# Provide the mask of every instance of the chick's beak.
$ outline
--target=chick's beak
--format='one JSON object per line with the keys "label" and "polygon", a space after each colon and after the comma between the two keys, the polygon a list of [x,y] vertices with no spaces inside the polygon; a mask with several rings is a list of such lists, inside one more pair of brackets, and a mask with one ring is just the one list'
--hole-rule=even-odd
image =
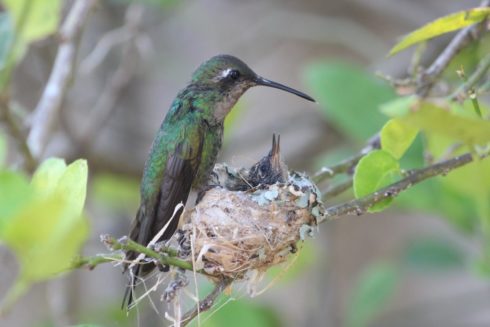
{"label": "chick's beak", "polygon": [[273,168],[276,169],[280,169],[281,165],[279,164],[281,163],[280,156],[280,135],[277,136],[277,140],[276,142],[276,137],[274,133],[273,137],[272,146],[270,157],[271,155],[271,163]]}

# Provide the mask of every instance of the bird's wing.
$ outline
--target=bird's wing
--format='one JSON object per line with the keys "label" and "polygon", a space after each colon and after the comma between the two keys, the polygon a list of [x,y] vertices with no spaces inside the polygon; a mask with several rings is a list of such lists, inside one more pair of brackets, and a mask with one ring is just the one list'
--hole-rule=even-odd
{"label": "bird's wing", "polygon": [[[158,232],[172,219],[163,234],[161,239],[166,240],[172,236],[178,225],[179,219],[182,209],[178,210],[174,215],[175,208],[180,203],[184,204],[187,200],[190,190],[201,160],[202,153],[203,139],[202,130],[198,128],[192,131],[189,131],[184,140],[177,144],[174,150],[168,157],[156,201],[155,206],[150,206],[150,202],[143,202],[140,207],[131,227],[130,238],[143,245],[147,245]],[[136,265],[133,270],[134,277],[142,276],[153,270],[155,266],[151,264]],[[127,302],[128,307],[131,305],[133,296],[133,289],[135,285],[134,280],[128,285],[123,301],[123,305]],[[135,259],[138,254],[129,250],[126,254],[126,260],[130,261]],[[129,265],[129,262],[125,262],[125,271]]]}
{"label": "bird's wing", "polygon": [[[145,203],[143,203],[145,214],[140,220],[140,226],[137,238],[133,238],[139,243],[144,245],[148,244],[151,240],[167,223],[172,217],[176,207],[181,201],[184,205],[190,192],[191,186],[201,160],[203,137],[199,137],[200,132],[198,128],[197,131],[191,131],[185,139],[176,145],[174,151],[169,154],[165,167],[162,180],[155,203],[153,208],[147,208]],[[169,239],[173,234],[177,228],[179,217],[182,211],[180,209],[175,215],[163,234],[162,239]]]}

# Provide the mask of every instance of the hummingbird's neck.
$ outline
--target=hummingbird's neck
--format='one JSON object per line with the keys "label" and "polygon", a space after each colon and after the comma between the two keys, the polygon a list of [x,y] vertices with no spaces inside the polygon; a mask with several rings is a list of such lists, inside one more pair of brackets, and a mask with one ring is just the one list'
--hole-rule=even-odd
{"label": "hummingbird's neck", "polygon": [[193,103],[199,108],[200,108],[208,120],[218,124],[222,124],[228,113],[229,113],[240,97],[251,85],[244,83],[239,85],[238,85],[230,90],[223,91],[212,88],[201,88],[191,91],[194,95],[194,99]]}

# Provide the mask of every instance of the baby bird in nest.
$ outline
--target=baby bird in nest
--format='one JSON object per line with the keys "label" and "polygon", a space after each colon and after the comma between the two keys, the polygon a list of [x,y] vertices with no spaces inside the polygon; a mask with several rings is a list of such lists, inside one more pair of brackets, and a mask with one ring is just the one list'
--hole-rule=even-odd
{"label": "baby bird in nest", "polygon": [[280,147],[280,135],[277,136],[277,142],[276,139],[276,135],[273,133],[272,146],[270,152],[250,168],[249,174],[247,180],[252,187],[255,187],[261,184],[266,185],[271,185],[277,183],[285,183],[288,179],[288,168],[285,163],[281,160]]}
{"label": "baby bird in nest", "polygon": [[[228,190],[233,191],[247,191],[260,185],[272,185],[276,183],[286,183],[289,177],[288,168],[285,163],[281,160],[280,147],[280,136],[274,134],[272,140],[272,147],[268,154],[262,158],[249,169],[243,168],[237,169],[230,167],[225,164],[219,164],[215,166],[212,177],[208,186],[208,190],[217,186],[223,187]],[[205,192],[201,192],[199,199],[203,197]]]}

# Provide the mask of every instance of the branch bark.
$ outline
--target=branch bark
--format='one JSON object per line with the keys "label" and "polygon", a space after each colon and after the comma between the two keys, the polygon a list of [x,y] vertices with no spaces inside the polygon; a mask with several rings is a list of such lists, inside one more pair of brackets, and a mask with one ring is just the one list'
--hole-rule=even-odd
{"label": "branch bark", "polygon": [[[481,30],[486,25],[486,19],[483,22],[461,29],[441,53],[434,61],[429,68],[420,75],[417,82],[418,85],[416,94],[422,97],[426,97],[434,85],[439,76],[449,64],[452,59],[472,40],[477,39]],[[490,0],[485,0],[481,2],[480,7],[486,7],[490,5]]]}
{"label": "branch bark", "polygon": [[95,7],[97,0],[77,0],[72,7],[59,32],[60,44],[50,76],[45,88],[32,117],[30,133],[27,138],[27,143],[32,153],[35,158],[40,158],[45,150],[57,116],[64,100],[75,69],[76,55],[78,44],[78,40],[82,33],[83,28],[91,10]]}
{"label": "branch bark", "polygon": [[[407,177],[399,181],[359,199],[352,200],[344,203],[327,208],[324,217],[318,222],[322,222],[335,219],[345,215],[362,215],[371,207],[375,204],[389,198],[395,198],[403,191],[429,178],[440,175],[444,175],[457,168],[466,165],[474,160],[471,153],[467,153],[460,156],[449,159],[424,168],[411,171]],[[490,153],[486,153],[480,156],[480,160],[486,158]]]}
{"label": "branch bark", "polygon": [[198,302],[198,304],[192,309],[183,315],[181,325],[183,327],[187,326],[196,316],[202,312],[209,310],[214,304],[217,299],[223,292],[228,286],[232,284],[233,280],[229,279],[223,279],[216,284],[212,292],[202,300]]}
{"label": "branch bark", "polygon": [[4,120],[10,133],[17,143],[21,151],[24,160],[23,164],[25,169],[32,173],[37,165],[37,162],[33,156],[29,147],[26,141],[25,134],[20,125],[15,118],[8,103],[10,101],[5,97],[0,97],[0,118]]}

